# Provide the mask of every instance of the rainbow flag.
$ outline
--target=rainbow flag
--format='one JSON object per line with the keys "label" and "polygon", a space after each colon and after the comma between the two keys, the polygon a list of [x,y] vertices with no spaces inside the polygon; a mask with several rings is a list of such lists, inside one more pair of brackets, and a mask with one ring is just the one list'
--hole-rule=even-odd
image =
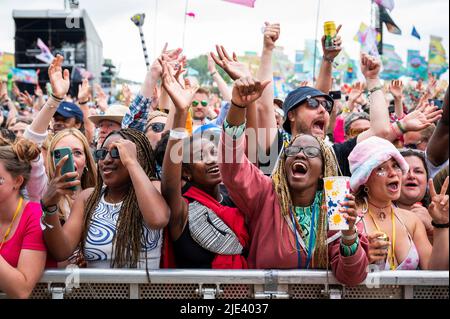
{"label": "rainbow flag", "polygon": [[428,71],[434,75],[438,77],[447,71],[449,66],[447,60],[446,56],[446,52],[442,44],[442,37],[432,36],[430,38],[429,56],[428,63]]}
{"label": "rainbow flag", "polygon": [[224,1],[241,5],[249,7],[254,8],[256,0],[222,0]]}

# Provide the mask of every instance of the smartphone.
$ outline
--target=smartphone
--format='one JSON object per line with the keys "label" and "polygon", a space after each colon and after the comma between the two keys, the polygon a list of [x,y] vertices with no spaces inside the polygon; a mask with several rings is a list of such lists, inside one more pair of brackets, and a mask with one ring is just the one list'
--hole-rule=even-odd
{"label": "smartphone", "polygon": [[430,104],[435,106],[439,108],[440,109],[444,108],[443,107],[444,100],[443,102],[443,100],[435,99],[430,99],[429,102]]}
{"label": "smartphone", "polygon": [[330,91],[329,94],[332,98],[334,100],[339,100],[342,98],[342,94],[341,91]]}
{"label": "smartphone", "polygon": [[[55,167],[65,156],[69,156],[67,160],[64,164],[61,170],[61,176],[62,176],[67,173],[74,172],[75,172],[75,168],[74,163],[72,151],[70,148],[58,148],[60,149],[55,149],[52,153],[52,155]],[[77,187],[73,186],[75,187],[71,187],[68,189],[75,191]],[[73,178],[68,180],[66,181],[74,181],[77,179]]]}

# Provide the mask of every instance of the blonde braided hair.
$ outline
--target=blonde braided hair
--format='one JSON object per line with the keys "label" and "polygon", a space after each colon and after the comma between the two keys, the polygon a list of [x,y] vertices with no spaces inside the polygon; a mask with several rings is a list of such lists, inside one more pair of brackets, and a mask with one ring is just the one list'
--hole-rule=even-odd
{"label": "blonde braided hair", "polygon": [[[290,210],[293,205],[285,170],[286,166],[286,155],[283,153],[280,158],[274,174],[272,178],[273,182],[273,186],[278,198],[282,216],[295,229],[297,226],[290,221]],[[325,197],[323,194],[320,210],[316,244],[314,251],[314,255],[311,268],[318,268],[323,269],[327,267],[328,260],[327,233],[327,211],[323,208],[326,206]],[[323,160],[323,177],[338,176],[337,159],[331,147],[327,146],[322,139],[314,137],[319,144]],[[296,139],[305,134],[299,134],[292,139],[289,145],[290,146],[294,143]],[[295,243],[290,241],[292,247],[296,252],[297,250]],[[282,235],[283,228],[281,229],[280,237]]]}

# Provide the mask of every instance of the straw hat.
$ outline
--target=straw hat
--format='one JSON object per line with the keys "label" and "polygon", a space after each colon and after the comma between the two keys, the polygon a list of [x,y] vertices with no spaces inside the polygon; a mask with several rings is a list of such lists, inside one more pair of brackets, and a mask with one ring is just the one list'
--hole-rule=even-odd
{"label": "straw hat", "polygon": [[118,104],[114,104],[108,107],[108,108],[103,115],[97,115],[89,116],[89,119],[96,125],[98,125],[101,121],[106,120],[107,120],[121,124],[124,117],[128,112],[129,114],[129,109],[126,107],[122,105]]}

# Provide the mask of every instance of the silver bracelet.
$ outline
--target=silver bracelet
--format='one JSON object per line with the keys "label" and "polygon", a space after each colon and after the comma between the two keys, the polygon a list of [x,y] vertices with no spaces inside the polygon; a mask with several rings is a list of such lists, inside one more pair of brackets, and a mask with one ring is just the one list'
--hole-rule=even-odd
{"label": "silver bracelet", "polygon": [[342,232],[341,230],[341,237],[343,240],[350,241],[355,240],[358,236],[358,232],[355,226],[353,229],[356,232],[353,235],[349,236],[345,236]]}
{"label": "silver bracelet", "polygon": [[188,137],[189,137],[189,135],[185,130],[183,131],[170,130],[170,138],[180,140],[182,140]]}

